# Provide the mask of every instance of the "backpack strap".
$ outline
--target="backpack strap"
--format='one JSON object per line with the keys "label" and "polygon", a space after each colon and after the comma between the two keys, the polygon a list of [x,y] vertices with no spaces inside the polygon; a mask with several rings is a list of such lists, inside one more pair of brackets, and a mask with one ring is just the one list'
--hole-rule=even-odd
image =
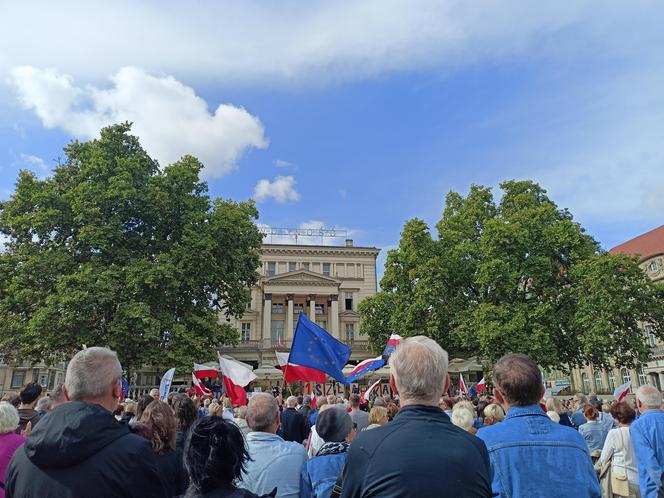
{"label": "backpack strap", "polygon": [[331,493],[330,498],[339,498],[341,495],[342,491],[343,479],[343,475],[345,467],[345,463],[344,463],[338,476],[334,486]]}

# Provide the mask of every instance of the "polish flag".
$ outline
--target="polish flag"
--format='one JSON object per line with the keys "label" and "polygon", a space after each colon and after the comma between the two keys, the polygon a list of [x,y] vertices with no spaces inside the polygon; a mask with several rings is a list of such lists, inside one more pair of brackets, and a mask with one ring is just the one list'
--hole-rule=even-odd
{"label": "polish flag", "polygon": [[381,356],[390,356],[394,351],[396,347],[401,342],[402,338],[399,334],[392,334],[389,338],[386,346]]}
{"label": "polish flag", "polygon": [[283,372],[286,383],[298,381],[325,383],[326,378],[326,374],[323,372],[309,367],[305,367],[288,362],[289,354],[288,352],[279,352],[275,351],[278,363]]}
{"label": "polish flag", "polygon": [[192,371],[192,380],[194,388],[196,392],[197,396],[201,397],[206,396],[212,396],[212,392],[206,387],[202,383],[198,377]]}
{"label": "polish flag", "polygon": [[373,390],[377,388],[381,380],[382,379],[379,379],[371,385],[364,394],[363,396],[366,401],[369,401],[370,394],[371,394]]}
{"label": "polish flag", "polygon": [[192,373],[199,379],[212,378],[216,379],[218,375],[217,369],[200,364],[194,363],[194,368]]}
{"label": "polish flag", "polygon": [[314,395],[312,395],[312,387],[310,383],[307,383],[306,386],[307,393],[310,397],[311,395],[311,405],[312,409],[315,409],[316,407],[316,396]]}
{"label": "polish flag", "polygon": [[253,371],[242,363],[230,358],[223,357],[218,353],[220,367],[226,392],[234,406],[247,405],[247,396],[244,387],[257,378]]}
{"label": "polish flag", "polygon": [[631,385],[631,381],[617,387],[614,391],[613,395],[615,399],[619,402],[623,400],[629,393]]}
{"label": "polish flag", "polygon": [[459,374],[460,378],[459,383],[459,391],[468,395],[468,390],[462,376],[462,374]]}
{"label": "polish flag", "polygon": [[476,386],[476,390],[477,392],[481,392],[485,390],[486,388],[486,384],[484,376],[478,383]]}

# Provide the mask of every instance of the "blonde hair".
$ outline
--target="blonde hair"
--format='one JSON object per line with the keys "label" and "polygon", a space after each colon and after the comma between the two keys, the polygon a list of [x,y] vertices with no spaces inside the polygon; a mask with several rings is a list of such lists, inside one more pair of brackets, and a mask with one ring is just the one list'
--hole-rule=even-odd
{"label": "blonde hair", "polygon": [[491,418],[499,422],[505,419],[505,413],[501,405],[495,403],[491,403],[485,407],[483,413],[485,418]]}
{"label": "blonde hair", "polygon": [[0,434],[4,434],[9,433],[15,431],[19,424],[19,415],[17,409],[9,402],[4,401],[0,403]]}
{"label": "blonde hair", "polygon": [[456,410],[461,409],[465,409],[469,411],[473,416],[474,419],[475,417],[475,408],[473,404],[469,401],[467,400],[461,400],[454,404],[453,409],[452,407],[453,412]]}
{"label": "blonde hair", "polygon": [[558,423],[560,422],[560,416],[556,411],[550,410],[548,412],[547,410],[547,415],[553,422]]}
{"label": "blonde hair", "polygon": [[378,424],[380,420],[387,416],[387,408],[379,406],[374,406],[371,410],[369,414],[369,424]]}
{"label": "blonde hair", "polygon": [[451,420],[454,425],[466,431],[468,431],[472,428],[473,424],[473,413],[465,407],[462,407],[458,409],[454,409],[452,415]]}

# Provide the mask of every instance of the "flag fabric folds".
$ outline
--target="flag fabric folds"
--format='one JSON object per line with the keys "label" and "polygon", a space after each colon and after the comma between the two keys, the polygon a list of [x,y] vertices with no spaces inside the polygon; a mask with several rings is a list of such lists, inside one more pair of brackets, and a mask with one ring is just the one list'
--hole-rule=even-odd
{"label": "flag fabric folds", "polygon": [[364,360],[357,365],[353,369],[345,379],[345,384],[349,384],[355,381],[361,377],[372,371],[374,371],[384,366],[386,361],[381,357],[372,358]]}
{"label": "flag fabric folds", "polygon": [[621,401],[628,395],[631,385],[631,382],[627,382],[627,383],[617,387],[614,391],[613,395],[616,400],[620,402]]}
{"label": "flag fabric folds", "polygon": [[463,377],[461,373],[459,375],[460,380],[459,381],[459,390],[461,393],[465,393],[467,396],[469,393],[469,392],[463,379]]}
{"label": "flag fabric folds", "polygon": [[350,358],[351,350],[348,346],[336,339],[323,329],[308,319],[304,314],[300,313],[295,331],[288,362],[301,366],[313,368],[322,371],[340,382],[345,382],[345,377],[342,370]]}
{"label": "flag fabric folds", "polygon": [[212,392],[207,387],[203,385],[199,378],[196,376],[195,372],[192,372],[192,380],[194,388],[196,392],[197,396],[201,397],[204,396],[212,396]]}
{"label": "flag fabric folds", "polygon": [[229,397],[233,405],[238,406],[247,404],[247,396],[244,387],[252,381],[256,379],[256,376],[250,368],[239,362],[230,358],[223,357],[218,353],[219,362],[226,393]]}
{"label": "flag fabric folds", "polygon": [[288,362],[289,353],[275,351],[276,356],[280,367],[283,372],[286,383],[298,381],[325,383],[326,377],[324,372],[315,369],[294,364]]}
{"label": "flag fabric folds", "polygon": [[218,375],[217,369],[200,364],[194,363],[194,368],[192,373],[199,379],[212,378],[216,379]]}
{"label": "flag fabric folds", "polygon": [[175,372],[175,368],[171,368],[165,373],[160,382],[159,393],[160,391],[160,400],[165,401],[167,396],[168,396]]}
{"label": "flag fabric folds", "polygon": [[402,338],[399,334],[392,334],[389,338],[386,346],[381,356],[389,357],[394,351],[397,345],[401,342]]}
{"label": "flag fabric folds", "polygon": [[484,376],[478,383],[476,386],[476,390],[478,393],[484,391],[486,388],[486,384]]}
{"label": "flag fabric folds", "polygon": [[369,401],[370,394],[376,389],[379,384],[381,380],[382,379],[379,379],[371,385],[364,394],[363,397],[366,401]]}

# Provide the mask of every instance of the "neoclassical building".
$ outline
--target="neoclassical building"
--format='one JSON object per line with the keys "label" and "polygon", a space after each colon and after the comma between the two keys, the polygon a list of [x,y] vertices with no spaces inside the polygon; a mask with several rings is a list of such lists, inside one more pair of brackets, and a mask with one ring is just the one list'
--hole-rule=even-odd
{"label": "neoclassical building", "polygon": [[347,239],[344,246],[281,244],[263,244],[259,282],[251,290],[251,303],[240,320],[231,319],[230,323],[240,332],[240,343],[236,346],[222,348],[221,352],[256,367],[272,367],[277,364],[275,350],[289,351],[299,313],[304,313],[331,334],[349,345],[353,349],[352,360],[364,359],[370,356],[367,346],[368,339],[360,334],[360,318],[357,307],[361,301],[377,292],[376,258],[381,250],[374,247],[355,247],[351,239]]}
{"label": "neoclassical building", "polygon": [[[652,326],[646,323],[642,325],[645,340],[650,347],[651,353],[650,361],[636,369],[628,369],[619,365],[612,369],[605,371],[588,366],[582,369],[574,369],[573,374],[574,388],[579,391],[602,393],[612,393],[615,387],[630,381],[634,390],[641,385],[649,383],[661,390],[664,386],[664,346],[651,332]],[[659,227],[612,248],[609,252],[616,254],[622,253],[639,257],[640,266],[652,281],[664,285],[664,225]]]}

